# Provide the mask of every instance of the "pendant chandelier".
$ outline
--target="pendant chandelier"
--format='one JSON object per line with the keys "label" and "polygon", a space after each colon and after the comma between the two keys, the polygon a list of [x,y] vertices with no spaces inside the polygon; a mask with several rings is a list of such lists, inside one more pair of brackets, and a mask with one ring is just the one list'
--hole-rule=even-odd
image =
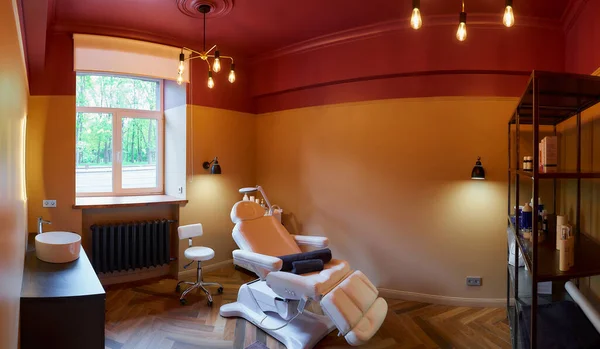
{"label": "pendant chandelier", "polygon": [[[459,41],[465,41],[467,37],[467,33],[466,22],[467,14],[465,11],[465,5],[464,0],[461,0],[462,7],[461,8],[461,12],[459,14],[459,26],[457,31],[456,36]],[[422,27],[422,21],[420,7],[420,0],[412,0],[412,6],[413,10],[412,11],[410,21],[410,26],[416,30]],[[513,0],[505,0],[505,10],[503,18],[503,24],[507,27],[512,27],[515,22],[514,14],[512,4],[513,6]]]}
{"label": "pendant chandelier", "polygon": [[[211,6],[202,4],[198,7],[198,11],[203,14],[204,29],[203,38],[203,51],[199,52],[185,47],[182,48],[179,58],[179,62],[177,82],[180,86],[183,81],[184,62],[194,59],[199,58],[206,62],[208,67],[208,71],[207,86],[212,89],[215,85],[212,73],[218,73],[221,69],[221,59],[227,59],[231,61],[230,70],[228,78],[230,83],[234,83],[236,78],[235,73],[235,66],[233,57],[221,55],[216,45],[213,45],[210,49],[206,50],[206,14],[211,11]],[[192,53],[186,58],[184,50]]]}

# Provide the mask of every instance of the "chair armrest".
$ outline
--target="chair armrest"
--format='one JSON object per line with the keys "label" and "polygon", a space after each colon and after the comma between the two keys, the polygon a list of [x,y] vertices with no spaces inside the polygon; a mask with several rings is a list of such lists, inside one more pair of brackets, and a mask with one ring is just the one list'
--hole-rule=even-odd
{"label": "chair armrest", "polygon": [[256,267],[262,269],[272,272],[281,270],[282,264],[282,260],[276,257],[271,256],[242,250],[233,250],[233,258],[235,263],[243,267],[248,266]]}
{"label": "chair armrest", "polygon": [[308,280],[306,277],[287,272],[278,271],[269,273],[266,278],[266,283],[276,294],[285,299],[298,300],[306,297],[315,300],[321,300],[322,295],[317,293],[317,289],[315,283]]}
{"label": "chair armrest", "polygon": [[326,237],[315,236],[301,235],[297,235],[291,234],[295,241],[299,246],[307,246],[319,248],[326,248],[328,245],[328,238]]}

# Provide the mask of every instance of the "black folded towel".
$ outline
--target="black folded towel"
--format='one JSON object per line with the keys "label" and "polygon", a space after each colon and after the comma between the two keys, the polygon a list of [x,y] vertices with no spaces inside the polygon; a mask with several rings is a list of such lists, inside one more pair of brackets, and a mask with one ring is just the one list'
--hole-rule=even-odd
{"label": "black folded towel", "polygon": [[310,259],[308,260],[304,260],[296,261],[292,262],[293,267],[291,272],[295,274],[304,274],[317,271],[322,271],[324,268],[324,262],[320,259]]}
{"label": "black folded towel", "polygon": [[292,262],[299,261],[317,259],[321,260],[325,264],[332,260],[332,256],[331,251],[328,247],[324,249],[316,250],[303,253],[294,254],[277,257],[283,261],[281,271],[291,271],[293,268]]}

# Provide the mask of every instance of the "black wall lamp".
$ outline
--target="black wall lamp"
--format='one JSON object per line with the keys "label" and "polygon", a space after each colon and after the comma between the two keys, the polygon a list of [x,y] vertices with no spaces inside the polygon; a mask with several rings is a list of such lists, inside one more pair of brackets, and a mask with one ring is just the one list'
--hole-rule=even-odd
{"label": "black wall lamp", "polygon": [[207,170],[210,168],[210,173],[213,174],[221,174],[221,167],[218,162],[218,158],[216,157],[210,162],[207,161],[203,162],[203,167],[206,171]]}
{"label": "black wall lamp", "polygon": [[480,160],[482,159],[479,156],[475,165],[472,170],[471,179],[481,180],[485,180],[485,171]]}

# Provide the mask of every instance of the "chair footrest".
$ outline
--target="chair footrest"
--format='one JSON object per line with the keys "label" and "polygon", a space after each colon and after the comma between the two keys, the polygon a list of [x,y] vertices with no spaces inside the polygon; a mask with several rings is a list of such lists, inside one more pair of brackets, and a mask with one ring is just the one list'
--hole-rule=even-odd
{"label": "chair footrest", "polygon": [[350,345],[361,345],[368,341],[378,330],[382,324],[387,314],[387,302],[382,298],[378,297],[378,290],[363,273],[359,271],[355,271],[337,286],[324,296],[320,303],[323,310],[330,318]]}

